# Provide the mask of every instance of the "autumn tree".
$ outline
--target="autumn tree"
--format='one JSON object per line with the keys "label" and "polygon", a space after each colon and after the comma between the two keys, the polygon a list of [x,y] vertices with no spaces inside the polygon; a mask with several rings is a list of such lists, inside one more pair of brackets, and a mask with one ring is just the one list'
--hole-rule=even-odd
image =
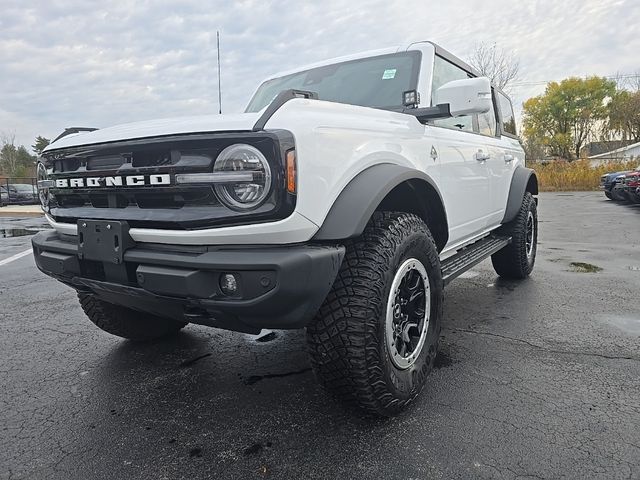
{"label": "autumn tree", "polygon": [[614,96],[616,92],[615,82],[596,76],[585,79],[572,77],[559,82],[551,82],[547,86],[544,94],[527,100],[523,106],[523,131],[526,141],[541,141],[549,155],[570,159],[578,158],[582,148],[590,138],[593,138],[600,124],[608,118],[609,111],[608,103]]}
{"label": "autumn tree", "polygon": [[503,49],[498,47],[495,43],[489,44],[482,42],[475,45],[474,49],[468,61],[477,70],[484,76],[488,77],[494,85],[503,90],[507,88],[510,82],[517,78],[519,70],[519,59],[513,54]]}

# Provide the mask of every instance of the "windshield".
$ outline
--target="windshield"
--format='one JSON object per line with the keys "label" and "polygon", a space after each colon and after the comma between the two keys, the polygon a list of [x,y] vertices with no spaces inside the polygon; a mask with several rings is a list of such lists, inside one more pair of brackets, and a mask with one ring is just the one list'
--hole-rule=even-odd
{"label": "windshield", "polygon": [[266,81],[259,88],[247,107],[246,112],[257,112],[267,106],[281,91],[289,89],[307,90],[317,93],[319,99],[341,103],[378,108],[387,108],[402,107],[402,93],[416,88],[420,59],[420,52],[412,51],[366,58],[319,67]]}

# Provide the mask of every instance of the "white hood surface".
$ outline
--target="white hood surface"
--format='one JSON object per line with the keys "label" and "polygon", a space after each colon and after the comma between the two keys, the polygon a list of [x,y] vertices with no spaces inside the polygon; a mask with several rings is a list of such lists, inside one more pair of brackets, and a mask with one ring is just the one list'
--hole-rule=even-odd
{"label": "white hood surface", "polygon": [[226,131],[251,131],[261,112],[255,113],[247,113],[224,115],[208,115],[159,119],[118,125],[90,132],[82,132],[66,136],[49,145],[44,151],[50,151],[62,148],[153,137],[172,135]]}

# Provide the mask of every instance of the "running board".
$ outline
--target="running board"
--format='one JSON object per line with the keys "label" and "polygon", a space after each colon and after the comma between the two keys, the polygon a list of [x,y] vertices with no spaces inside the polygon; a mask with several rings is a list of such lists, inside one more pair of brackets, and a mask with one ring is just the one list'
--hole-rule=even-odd
{"label": "running board", "polygon": [[454,255],[442,261],[442,277],[445,285],[463,273],[476,265],[496,252],[500,250],[511,242],[511,237],[491,235],[487,237],[463,248]]}

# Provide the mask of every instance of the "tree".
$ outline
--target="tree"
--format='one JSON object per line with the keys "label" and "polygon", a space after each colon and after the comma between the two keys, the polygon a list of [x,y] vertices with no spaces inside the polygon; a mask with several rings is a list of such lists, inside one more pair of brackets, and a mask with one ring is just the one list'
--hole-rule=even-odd
{"label": "tree", "polygon": [[503,90],[507,88],[510,82],[517,78],[519,70],[519,59],[511,53],[497,47],[496,43],[490,44],[481,42],[475,45],[474,50],[469,59],[469,63],[484,76],[488,77],[494,85]]}
{"label": "tree", "polygon": [[36,152],[37,156],[41,156],[44,149],[51,143],[50,139],[41,136],[37,136],[35,140],[35,142],[32,146],[33,151]]}
{"label": "tree", "polygon": [[531,98],[523,104],[523,130],[525,139],[541,141],[549,155],[561,157],[571,160],[579,157],[580,151],[587,141],[594,136],[599,125],[607,119],[609,111],[607,103],[615,94],[616,90],[615,82],[596,76],[585,79],[569,78],[562,81],[549,83],[543,95]]}
{"label": "tree", "polygon": [[0,170],[10,177],[17,177],[26,176],[30,168],[32,168],[36,158],[28,152],[24,146],[15,146],[15,134],[0,134]]}
{"label": "tree", "polygon": [[612,98],[608,106],[609,110],[609,117],[607,127],[611,132],[625,140],[629,140],[636,142],[640,142],[640,90],[636,91],[632,93],[626,90],[618,90]]}

